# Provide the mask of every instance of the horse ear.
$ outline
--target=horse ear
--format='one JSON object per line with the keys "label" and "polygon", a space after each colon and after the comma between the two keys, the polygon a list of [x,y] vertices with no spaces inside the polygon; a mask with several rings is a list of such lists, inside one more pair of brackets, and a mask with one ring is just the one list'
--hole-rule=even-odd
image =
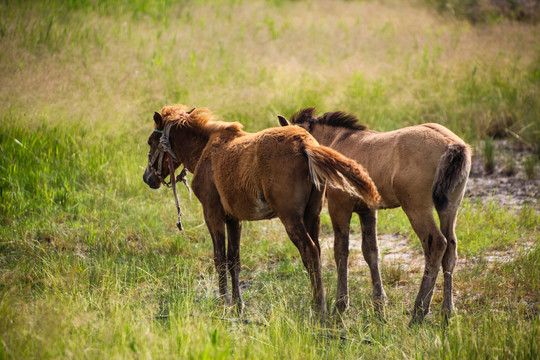
{"label": "horse ear", "polygon": [[284,117],[280,115],[276,116],[278,117],[279,122],[281,126],[286,126],[290,125],[289,121]]}
{"label": "horse ear", "polygon": [[155,123],[157,128],[161,128],[162,126],[163,120],[161,115],[157,112],[156,111],[153,117]]}

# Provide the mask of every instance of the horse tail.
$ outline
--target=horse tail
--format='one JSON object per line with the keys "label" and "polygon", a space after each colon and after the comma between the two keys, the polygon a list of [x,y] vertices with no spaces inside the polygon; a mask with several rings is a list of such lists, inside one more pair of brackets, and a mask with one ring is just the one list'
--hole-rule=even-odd
{"label": "horse tail", "polygon": [[469,147],[465,144],[450,144],[442,156],[436,171],[432,191],[432,196],[433,202],[437,211],[443,211],[449,206],[449,194],[452,193],[459,184],[468,179],[471,163],[471,152]]}
{"label": "horse tail", "polygon": [[326,182],[328,186],[342,190],[349,193],[354,196],[362,198],[367,205],[373,207],[379,205],[380,201],[380,196],[375,185],[362,165],[344,156],[338,152],[330,148],[323,146],[310,144],[306,145],[305,152],[307,156],[310,174],[315,186],[320,189]]}

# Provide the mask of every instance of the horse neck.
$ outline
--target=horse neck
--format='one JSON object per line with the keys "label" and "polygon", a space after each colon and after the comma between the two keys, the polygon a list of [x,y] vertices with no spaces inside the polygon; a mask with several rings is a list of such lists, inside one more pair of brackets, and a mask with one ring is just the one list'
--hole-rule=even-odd
{"label": "horse neck", "polygon": [[185,168],[186,168],[192,173],[194,172],[201,157],[202,153],[208,142],[208,137],[193,131],[190,131],[185,129],[173,128],[170,135],[171,140],[171,144],[173,144],[173,148],[176,155],[182,162]]}
{"label": "horse neck", "polygon": [[337,138],[342,137],[350,133],[358,133],[358,130],[341,127],[327,126],[316,124],[314,124],[311,133],[314,138],[322,145],[331,147],[331,146]]}

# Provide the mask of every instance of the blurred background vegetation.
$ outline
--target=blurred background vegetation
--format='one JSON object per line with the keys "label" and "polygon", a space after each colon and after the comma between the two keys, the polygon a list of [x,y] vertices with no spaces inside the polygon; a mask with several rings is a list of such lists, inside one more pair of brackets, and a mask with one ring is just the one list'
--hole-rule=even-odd
{"label": "blurred background vegetation", "polygon": [[[109,358],[113,357],[246,358],[281,358],[436,357],[538,357],[538,345],[538,210],[530,205],[518,209],[466,200],[457,223],[461,255],[475,260],[455,276],[458,316],[444,332],[437,322],[418,329],[408,329],[406,309],[410,308],[421,270],[408,271],[399,265],[382,268],[385,280],[398,279],[386,289],[390,299],[387,323],[378,322],[370,311],[371,286],[366,268],[351,269],[352,309],[330,332],[315,332],[309,316],[309,285],[297,252],[278,221],[245,223],[242,241],[242,280],[250,325],[230,320],[216,300],[211,244],[198,202],[180,189],[186,231],[177,233],[174,201],[167,190],[151,191],[142,181],[153,112],[173,103],[210,108],[221,120],[242,122],[248,132],[278,125],[276,114],[288,115],[306,106],[317,106],[319,113],[341,109],[355,114],[373,130],[385,131],[425,122],[442,123],[474,146],[488,142],[502,137],[535,154],[530,166],[534,170],[540,147],[540,35],[538,1],[472,0],[349,1],[147,0],[3,1],[0,5],[0,358]],[[416,250],[420,246],[401,210],[381,211],[379,231],[407,238]],[[481,258],[486,251],[505,251],[522,245],[534,249],[503,265],[492,265]],[[323,244],[325,282],[331,307],[336,282],[330,249]],[[323,211],[323,235],[331,238],[330,221]],[[356,218],[353,232],[360,232]]]}

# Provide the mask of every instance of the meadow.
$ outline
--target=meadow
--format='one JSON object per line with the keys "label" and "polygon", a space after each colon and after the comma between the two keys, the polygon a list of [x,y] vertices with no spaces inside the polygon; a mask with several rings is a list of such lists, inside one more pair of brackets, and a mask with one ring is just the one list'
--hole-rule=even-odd
{"label": "meadow", "polygon": [[[197,198],[190,199],[185,188],[179,188],[185,231],[178,233],[173,195],[168,189],[152,190],[142,181],[154,111],[175,103],[211,109],[221,120],[241,122],[247,132],[278,126],[276,114],[288,115],[306,106],[315,106],[320,113],[339,109],[354,113],[373,130],[386,131],[422,122],[437,122],[449,128],[480,151],[485,139],[504,138],[532,151],[532,163],[538,162],[540,143],[540,25],[495,16],[477,24],[439,9],[427,0],[338,1],[232,0],[40,1],[0,1],[0,359],[113,358],[279,359],[338,358],[538,358],[540,354],[540,254],[538,202],[512,207],[467,197],[457,218],[460,264],[454,276],[456,314],[446,327],[440,319],[441,281],[437,285],[431,317],[421,326],[408,327],[409,315],[422,271],[397,262],[381,267],[389,304],[383,321],[372,312],[369,270],[356,264],[350,268],[351,308],[341,316],[333,314],[321,325],[312,312],[308,278],[298,252],[277,220],[243,223],[241,284],[246,307],[241,317],[219,304],[211,243]],[[420,245],[401,209],[379,211],[379,233],[404,237],[414,251],[420,251]],[[322,215],[324,282],[330,314],[335,300],[336,273],[328,243],[332,238],[331,224],[325,209]],[[510,251],[506,259],[487,260],[492,251]],[[353,233],[360,234],[359,221],[354,218]]]}

